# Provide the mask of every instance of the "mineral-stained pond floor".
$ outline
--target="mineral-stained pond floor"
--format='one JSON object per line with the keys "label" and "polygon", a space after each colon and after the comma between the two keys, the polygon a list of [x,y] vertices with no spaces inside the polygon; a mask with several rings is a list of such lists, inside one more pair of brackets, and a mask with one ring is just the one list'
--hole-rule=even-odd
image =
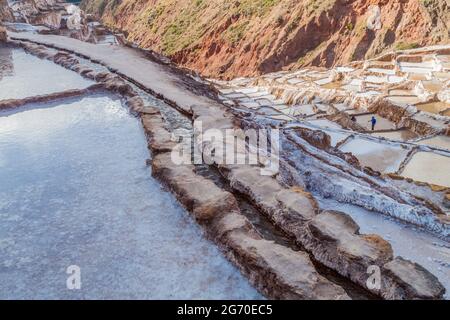
{"label": "mineral-stained pond floor", "polygon": [[371,134],[373,136],[380,137],[393,140],[406,141],[417,138],[419,136],[418,135],[411,131],[406,129],[403,129],[395,131],[379,132],[375,132]]}
{"label": "mineral-stained pond floor", "polygon": [[450,108],[450,104],[448,103],[442,102],[438,101],[440,102],[432,102],[428,103],[418,104],[416,106],[417,109],[423,111],[437,114],[446,110]]}
{"label": "mineral-stained pond floor", "polygon": [[331,146],[335,146],[334,147],[339,143],[346,139],[349,135],[349,134],[342,133],[330,131],[324,130],[324,132],[330,136],[330,140]]}
{"label": "mineral-stained pond floor", "polygon": [[450,245],[449,243],[434,236],[418,229],[401,223],[390,217],[385,216],[380,213],[373,212],[357,206],[349,204],[345,204],[329,199],[317,198],[321,209],[334,210],[338,210],[347,213],[357,222],[360,227],[360,232],[364,234],[377,234],[388,240],[392,247],[395,256],[402,256],[402,257],[420,264],[437,277],[446,288],[446,299],[450,299]]}
{"label": "mineral-stained pond floor", "polygon": [[408,149],[403,149],[402,147],[386,143],[373,141],[359,138],[355,138],[342,145],[339,149],[344,152],[350,152],[355,155],[363,166],[367,166],[382,173],[395,172],[398,170],[402,162],[405,158],[409,151]]}
{"label": "mineral-stained pond floor", "polygon": [[[237,269],[226,260],[215,245],[204,238],[201,229],[169,193],[162,190],[160,184],[151,177],[150,169],[144,162],[149,156],[145,135],[138,119],[131,116],[118,100],[108,96],[95,95],[57,105],[31,106],[0,114],[0,299],[61,299],[97,298],[102,299],[132,298],[173,299],[249,299],[262,298]],[[72,264],[81,268],[81,290],[67,290],[67,268]]]}
{"label": "mineral-stained pond floor", "polygon": [[0,47],[0,100],[13,99],[20,99],[33,96],[53,93],[71,89],[82,89],[87,87],[94,83],[82,77],[78,74],[72,71],[66,69],[50,61],[38,58],[30,54],[27,54],[24,50],[10,47]]}
{"label": "mineral-stained pond floor", "polygon": [[[395,129],[395,123],[387,119],[381,117],[377,115],[374,115],[377,121],[376,125],[375,126],[375,130],[384,130]],[[371,119],[373,115],[371,114],[366,114],[368,115],[364,115],[356,116],[356,119],[357,123],[368,130],[371,130]]]}
{"label": "mineral-stained pond floor", "polygon": [[424,145],[426,145],[436,147],[438,148],[450,150],[450,137],[448,136],[439,135],[431,138],[420,141],[419,144]]}
{"label": "mineral-stained pond floor", "polygon": [[410,104],[416,104],[421,102],[421,100],[416,96],[389,96],[387,99],[391,101],[393,103],[397,105],[404,106],[406,106]]}
{"label": "mineral-stained pond floor", "polygon": [[401,175],[419,181],[439,185],[439,186],[450,187],[450,158],[445,156],[429,152],[417,152],[406,165]]}

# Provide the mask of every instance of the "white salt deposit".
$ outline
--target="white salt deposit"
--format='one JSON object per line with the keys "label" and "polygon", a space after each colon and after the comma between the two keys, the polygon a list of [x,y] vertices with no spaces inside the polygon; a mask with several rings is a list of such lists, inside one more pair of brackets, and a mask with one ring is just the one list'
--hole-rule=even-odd
{"label": "white salt deposit", "polygon": [[[215,245],[204,238],[201,229],[169,193],[165,192],[151,176],[145,161],[149,156],[145,135],[138,120],[128,114],[119,101],[103,96],[94,96],[61,104],[0,114],[0,271],[0,299],[224,299],[253,299],[261,297],[236,268],[226,260]],[[81,290],[68,290],[66,268],[74,264],[81,268]]]}
{"label": "white salt deposit", "polygon": [[409,151],[399,146],[389,144],[360,138],[356,138],[347,142],[340,147],[340,150],[344,152],[350,152],[356,156],[362,165],[370,167],[375,170],[382,172],[396,172]]}

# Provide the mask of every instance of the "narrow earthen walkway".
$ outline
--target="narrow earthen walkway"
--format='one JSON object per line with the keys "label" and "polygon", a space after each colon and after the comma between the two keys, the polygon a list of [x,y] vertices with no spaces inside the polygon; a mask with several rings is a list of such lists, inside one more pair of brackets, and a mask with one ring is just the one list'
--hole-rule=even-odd
{"label": "narrow earthen walkway", "polygon": [[85,57],[109,67],[118,73],[125,75],[132,80],[161,95],[165,98],[175,103],[182,109],[189,110],[192,105],[205,104],[219,104],[205,96],[201,96],[194,93],[187,88],[178,75],[173,74],[167,67],[152,61],[143,55],[144,53],[131,48],[115,46],[101,46],[67,37],[55,35],[43,35],[28,33],[20,33],[8,32],[9,37],[13,39],[30,41],[56,48],[62,50],[66,50]]}

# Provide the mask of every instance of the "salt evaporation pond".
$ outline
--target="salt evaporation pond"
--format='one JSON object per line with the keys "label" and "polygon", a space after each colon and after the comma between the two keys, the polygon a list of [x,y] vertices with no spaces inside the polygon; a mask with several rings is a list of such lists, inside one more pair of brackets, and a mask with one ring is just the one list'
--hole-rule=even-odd
{"label": "salt evaporation pond", "polygon": [[367,130],[371,130],[371,119],[374,115],[377,121],[375,128],[377,130],[388,130],[395,129],[395,123],[385,118],[379,116],[375,114],[365,114],[367,115],[362,115],[356,116],[356,120],[359,125],[367,129]]}
{"label": "salt evaporation pond", "polygon": [[450,244],[447,242],[419,229],[397,222],[392,218],[354,205],[341,203],[333,200],[317,197],[321,209],[326,210],[338,210],[348,214],[357,222],[360,227],[360,233],[367,234],[378,234],[391,243],[395,256],[399,256],[420,264],[437,277],[446,289],[445,299],[450,299]]}
{"label": "salt evaporation pond", "polygon": [[[150,169],[144,162],[149,156],[145,136],[139,120],[129,115],[118,100],[108,96],[96,95],[59,104],[23,108],[0,113],[0,254],[0,299],[118,299],[138,298],[143,299],[249,299],[262,298],[234,266],[226,260],[215,245],[204,238],[200,228],[170,194],[162,190],[160,184],[151,177]],[[81,290],[67,290],[67,268],[70,264],[81,267]]]}
{"label": "salt evaporation pond", "polygon": [[409,150],[400,146],[365,139],[355,138],[342,145],[339,149],[344,152],[350,152],[355,155],[363,166],[367,166],[380,172],[396,172],[409,151]]}
{"label": "salt evaporation pond", "polygon": [[414,139],[418,137],[415,133],[406,129],[402,129],[400,130],[384,132],[377,132],[370,134],[373,136],[380,137],[392,140],[408,141],[409,140]]}
{"label": "salt evaporation pond", "polygon": [[450,108],[450,104],[449,103],[438,101],[440,102],[435,102],[418,104],[417,103],[416,108],[422,111],[438,114]]}
{"label": "salt evaporation pond", "polygon": [[0,47],[0,100],[11,99],[20,99],[33,96],[53,93],[73,89],[83,89],[94,83],[82,77],[78,74],[72,71],[66,69],[50,61],[38,58],[25,52],[24,50],[10,47]]}
{"label": "salt evaporation pond", "polygon": [[335,147],[337,144],[348,138],[349,134],[338,132],[336,132],[324,130],[323,131],[330,136],[330,144]]}
{"label": "salt evaporation pond", "polygon": [[407,164],[401,174],[402,176],[416,180],[450,188],[450,157],[429,152],[417,152]]}

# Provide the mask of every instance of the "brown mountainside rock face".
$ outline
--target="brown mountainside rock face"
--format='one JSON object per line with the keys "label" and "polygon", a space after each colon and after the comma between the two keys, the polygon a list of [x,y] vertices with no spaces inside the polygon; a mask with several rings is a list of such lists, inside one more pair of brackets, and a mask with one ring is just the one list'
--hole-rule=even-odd
{"label": "brown mountainside rock face", "polygon": [[450,0],[238,0],[234,1],[226,0],[83,0],[82,8],[101,17],[106,25],[124,31],[128,38],[142,47],[152,49],[171,57],[174,62],[197,71],[208,77],[229,78],[240,76],[250,76],[284,69],[310,65],[327,67],[352,61],[370,58],[390,49],[403,49],[434,44],[448,43],[450,22]]}
{"label": "brown mountainside rock face", "polygon": [[6,29],[2,26],[2,22],[3,20],[7,20],[10,16],[9,8],[7,6],[7,0],[0,0],[0,42],[2,42],[6,41],[7,37],[6,33]]}
{"label": "brown mountainside rock face", "polygon": [[2,21],[8,21],[12,20],[12,13],[8,5],[7,0],[0,0],[0,23],[1,25]]}

